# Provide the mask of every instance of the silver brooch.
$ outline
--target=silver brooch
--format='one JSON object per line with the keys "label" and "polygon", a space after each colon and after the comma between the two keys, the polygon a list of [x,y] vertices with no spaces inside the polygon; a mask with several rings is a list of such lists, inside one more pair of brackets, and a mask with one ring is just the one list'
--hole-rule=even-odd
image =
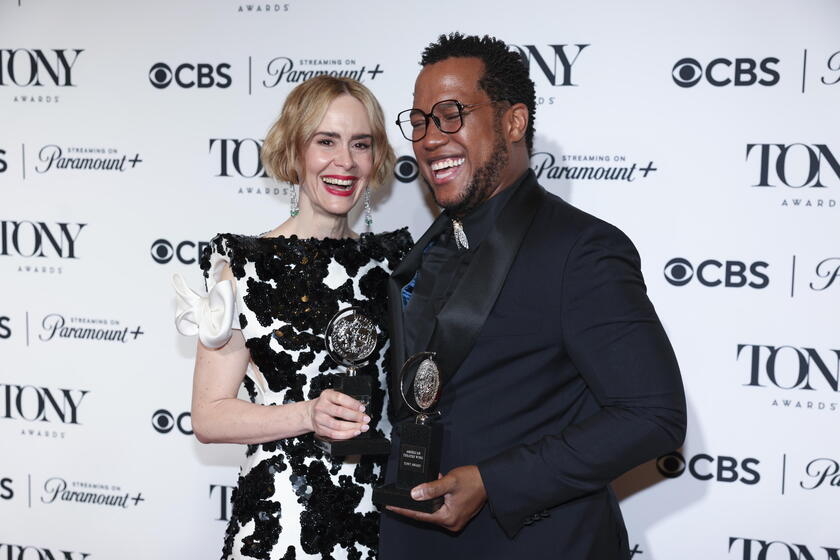
{"label": "silver brooch", "polygon": [[462,223],[458,220],[453,219],[452,222],[456,246],[460,249],[468,250],[469,246],[466,234],[465,234]]}

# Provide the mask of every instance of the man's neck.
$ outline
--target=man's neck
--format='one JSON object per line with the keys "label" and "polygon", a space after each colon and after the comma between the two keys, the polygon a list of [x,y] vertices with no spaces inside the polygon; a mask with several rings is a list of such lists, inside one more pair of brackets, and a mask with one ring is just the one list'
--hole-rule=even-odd
{"label": "man's neck", "polygon": [[511,158],[509,163],[502,172],[500,177],[498,186],[492,192],[488,198],[488,200],[492,198],[501,192],[515,184],[518,179],[530,168],[530,160],[526,151],[522,150],[516,150],[511,152]]}

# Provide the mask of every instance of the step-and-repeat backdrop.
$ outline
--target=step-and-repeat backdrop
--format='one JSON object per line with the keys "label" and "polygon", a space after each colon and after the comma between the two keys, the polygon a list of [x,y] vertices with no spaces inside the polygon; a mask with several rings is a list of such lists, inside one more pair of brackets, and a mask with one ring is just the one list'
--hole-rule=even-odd
{"label": "step-and-repeat backdrop", "polygon": [[[390,123],[410,103],[420,53],[439,33],[455,30],[498,35],[526,57],[537,91],[536,142],[532,165],[545,188],[624,229],[640,249],[647,286],[681,362],[689,405],[689,433],[684,447],[638,468],[617,481],[635,560],[836,560],[840,557],[836,513],[840,489],[840,341],[837,336],[840,295],[840,3],[833,0],[718,0],[698,3],[543,1],[466,3],[320,0],[137,2],[0,0],[0,520],[0,559],[169,559],[218,557],[243,447],[199,444],[192,435],[189,410],[195,341],[175,334],[171,274],[182,273],[194,289],[204,289],[196,257],[216,231],[260,234],[288,216],[288,188],[268,180],[258,160],[261,142],[291,88],[319,72],[354,77],[375,91]],[[416,239],[434,218],[408,144],[393,126],[388,132],[400,158],[393,181],[375,196],[374,231],[409,226]]]}

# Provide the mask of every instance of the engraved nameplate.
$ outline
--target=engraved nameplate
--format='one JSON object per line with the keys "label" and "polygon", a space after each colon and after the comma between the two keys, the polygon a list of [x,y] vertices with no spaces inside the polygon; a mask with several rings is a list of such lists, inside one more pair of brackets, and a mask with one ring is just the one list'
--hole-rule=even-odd
{"label": "engraved nameplate", "polygon": [[424,473],[427,459],[427,451],[425,447],[406,444],[401,444],[399,458],[399,468],[415,472]]}

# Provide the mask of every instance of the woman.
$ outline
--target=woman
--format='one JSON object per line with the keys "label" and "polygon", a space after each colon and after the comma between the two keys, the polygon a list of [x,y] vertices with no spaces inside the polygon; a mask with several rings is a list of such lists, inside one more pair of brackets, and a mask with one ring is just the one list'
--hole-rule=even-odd
{"label": "woman", "polygon": [[[386,397],[386,283],[389,273],[413,244],[407,231],[357,235],[349,227],[347,214],[363,196],[369,213],[368,187],[385,182],[395,159],[387,140],[381,108],[368,89],[352,79],[318,76],[296,87],[289,95],[280,116],[267,135],[261,160],[273,178],[301,186],[297,204],[294,196],[290,218],[260,238],[220,233],[200,259],[210,297],[199,300],[177,280],[181,302],[179,331],[199,334],[192,400],[192,427],[201,442],[235,442],[249,444],[233,499],[233,509],[224,544],[223,558],[376,558],[379,516],[371,501],[372,486],[381,483],[381,460],[373,457],[331,458],[314,445],[314,435],[343,440],[369,430],[389,434]],[[325,351],[323,335],[329,320],[341,309],[355,305],[377,324],[378,342],[369,362],[356,373],[373,377],[373,396],[367,408],[352,398],[331,389],[339,369]],[[250,403],[235,397],[242,383],[250,395]]]}

